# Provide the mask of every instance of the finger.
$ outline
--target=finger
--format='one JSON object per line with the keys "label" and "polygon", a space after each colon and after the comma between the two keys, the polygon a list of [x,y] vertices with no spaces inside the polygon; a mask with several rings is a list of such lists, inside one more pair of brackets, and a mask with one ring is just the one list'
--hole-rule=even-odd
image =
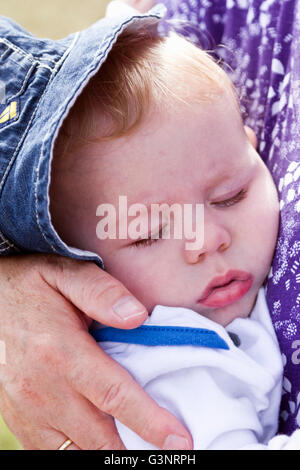
{"label": "finger", "polygon": [[[90,402],[85,398],[79,394],[72,393],[67,399],[65,395],[63,411],[59,410],[55,420],[55,425],[61,432],[75,443],[82,449],[89,450],[102,450],[106,449],[113,450],[124,450],[125,448],[120,438],[116,428],[115,423],[112,417],[100,411]],[[73,419],[76,415],[76,420]]]}
{"label": "finger", "polygon": [[[3,411],[3,417],[7,417],[7,421],[9,421],[11,430],[20,441],[22,441],[22,446],[24,450],[51,450],[57,449],[65,442],[67,438],[65,435],[58,431],[41,426],[33,426],[24,415],[21,410],[17,410],[9,397],[2,387],[0,390],[0,399]],[[80,449],[73,442],[69,450],[77,450]]]}
{"label": "finger", "polygon": [[[68,393],[61,394],[65,399],[56,402],[55,411],[47,414],[47,425],[37,423],[33,426],[21,409],[16,413],[8,396],[5,394],[6,407],[5,408],[4,417],[9,414],[9,420],[11,429],[22,441],[22,445],[25,450],[54,450],[59,448],[67,439],[71,439],[72,444],[68,450],[76,450],[80,449],[95,450],[101,449],[124,450],[125,448],[119,436],[113,418],[104,413],[100,412],[97,408],[80,395],[72,391]],[[45,416],[41,415],[40,420],[44,421]],[[3,405],[3,394],[1,394],[2,402]]]}
{"label": "finger", "polygon": [[80,310],[90,317],[104,324],[119,328],[133,328],[138,326],[144,322],[148,315],[148,313],[144,306],[136,299],[131,294],[121,283],[106,272],[98,267],[93,263],[76,261],[66,258],[51,256],[47,258],[51,260],[53,269],[49,269],[48,263],[45,270],[45,263],[41,263],[40,270],[41,274],[48,284],[59,291],[63,296],[69,300]]}
{"label": "finger", "polygon": [[[39,440],[36,445],[38,450],[81,450],[69,437],[57,430],[48,428],[41,428],[39,431]],[[68,446],[64,449],[60,449],[65,443]],[[70,445],[68,445],[68,440],[72,441]]]}
{"label": "finger", "polygon": [[11,431],[21,444],[24,449],[34,449],[34,445],[33,441],[36,434],[36,432],[33,427],[28,421],[24,419],[23,415],[20,411],[18,412],[13,405],[14,405],[5,391],[3,387],[0,386],[0,402],[1,414],[3,419]]}
{"label": "finger", "polygon": [[[89,400],[98,408],[108,414],[113,416],[135,432],[146,441],[161,449],[179,449],[184,450],[193,448],[193,442],[191,436],[182,424],[168,411],[155,403],[134,380],[130,374],[101,350],[101,349],[88,334],[82,332],[81,345],[85,344],[85,357],[81,359],[80,370],[77,366],[78,361],[74,362],[70,370],[69,378],[72,386]],[[93,381],[89,380],[93,374]]]}

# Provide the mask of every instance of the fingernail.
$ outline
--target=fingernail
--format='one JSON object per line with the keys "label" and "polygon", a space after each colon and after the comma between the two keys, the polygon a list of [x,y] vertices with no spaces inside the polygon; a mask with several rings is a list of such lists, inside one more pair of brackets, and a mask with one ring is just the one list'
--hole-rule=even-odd
{"label": "fingernail", "polygon": [[113,307],[114,312],[121,318],[124,320],[137,316],[140,316],[145,314],[145,308],[131,296],[127,296],[120,299]]}
{"label": "fingernail", "polygon": [[166,439],[164,443],[163,450],[191,450],[191,447],[189,443],[188,439],[185,438],[181,436],[170,434]]}

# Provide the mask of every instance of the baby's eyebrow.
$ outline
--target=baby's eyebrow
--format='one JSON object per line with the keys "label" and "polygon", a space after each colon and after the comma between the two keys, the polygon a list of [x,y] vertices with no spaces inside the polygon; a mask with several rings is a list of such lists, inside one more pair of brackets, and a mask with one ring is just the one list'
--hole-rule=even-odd
{"label": "baby's eyebrow", "polygon": [[[241,180],[251,176],[252,173],[251,168],[246,168],[241,166],[237,167],[231,168],[230,172],[222,172],[215,176],[209,178],[205,178],[205,182],[204,186],[203,186],[205,190],[210,189],[216,187],[222,183],[226,181],[236,179]],[[142,196],[136,200],[134,204],[138,203],[144,205],[149,212],[152,205],[156,204],[157,205],[167,204],[170,206],[173,204],[178,204],[178,203],[167,198],[158,201],[154,199],[150,201],[150,198],[145,198]]]}
{"label": "baby's eyebrow", "polygon": [[[251,166],[253,167],[237,166],[230,169],[230,172],[219,172],[218,175],[212,176],[209,178],[205,178],[205,184],[204,188],[206,192],[207,191],[218,186],[222,183],[235,179],[237,179],[239,183],[245,182],[250,179],[256,166],[256,165]],[[150,197],[146,198],[145,199],[145,195],[141,195],[141,197],[134,202],[130,204],[128,202],[128,206],[136,204],[140,204],[145,207],[148,216],[151,212],[151,206],[156,205],[160,206],[165,204],[169,206],[169,207],[178,205],[181,206],[182,204],[173,200],[166,198],[158,201],[154,199],[150,201]],[[118,210],[117,212],[117,222],[119,223],[120,220],[118,216]],[[188,203],[188,201],[185,202]]]}
{"label": "baby's eyebrow", "polygon": [[239,167],[235,167],[230,169],[230,172],[222,172],[215,176],[210,178],[206,178],[206,180],[205,184],[208,190],[219,185],[225,181],[237,178],[239,179],[247,176],[251,174],[251,170],[252,169],[241,166]]}

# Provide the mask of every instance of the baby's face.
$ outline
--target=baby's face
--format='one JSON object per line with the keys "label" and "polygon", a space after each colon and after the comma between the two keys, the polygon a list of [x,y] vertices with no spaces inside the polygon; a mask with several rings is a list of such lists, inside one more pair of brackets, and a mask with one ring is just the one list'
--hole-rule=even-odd
{"label": "baby's face", "polygon": [[[224,94],[211,103],[205,103],[188,106],[178,101],[168,113],[154,113],[134,134],[103,143],[94,143],[78,151],[73,160],[80,165],[75,172],[70,172],[70,187],[76,188],[76,195],[66,189],[65,199],[72,209],[72,223],[61,232],[76,246],[99,253],[103,258],[106,270],[121,281],[147,308],[150,313],[156,304],[189,308],[225,326],[235,318],[248,316],[254,305],[257,294],[269,271],[277,238],[279,218],[279,206],[276,189],[268,170],[247,137],[240,118],[232,99]],[[162,239],[140,242],[131,238],[99,240],[96,235],[96,226],[100,219],[96,217],[96,207],[104,203],[114,204],[118,212],[120,195],[127,196],[128,207],[135,203],[150,204],[155,203],[204,205],[204,245],[195,251],[186,248],[187,239]],[[233,272],[233,282],[226,288],[218,287],[202,302],[204,291],[214,278],[227,275],[230,271],[242,271],[241,276]],[[149,227],[148,236],[157,231],[157,227]]]}

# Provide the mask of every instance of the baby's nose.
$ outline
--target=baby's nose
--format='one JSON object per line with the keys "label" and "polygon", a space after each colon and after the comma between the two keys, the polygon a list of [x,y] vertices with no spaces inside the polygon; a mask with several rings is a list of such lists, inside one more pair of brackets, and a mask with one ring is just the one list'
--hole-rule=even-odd
{"label": "baby's nose", "polygon": [[228,249],[231,243],[231,237],[229,231],[225,227],[220,224],[210,221],[206,220],[204,226],[204,239],[201,247],[197,248],[197,244],[194,243],[195,249],[187,249],[185,245],[184,249],[185,257],[187,263],[192,264],[202,261],[207,257],[217,252],[221,253]]}

